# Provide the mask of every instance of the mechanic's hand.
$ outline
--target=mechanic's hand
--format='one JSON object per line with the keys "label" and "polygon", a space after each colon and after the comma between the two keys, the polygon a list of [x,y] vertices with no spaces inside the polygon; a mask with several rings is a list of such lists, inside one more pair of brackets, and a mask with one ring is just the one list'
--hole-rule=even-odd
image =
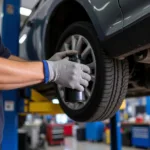
{"label": "mechanic's hand", "polygon": [[66,57],[65,59],[57,61],[47,61],[49,67],[50,77],[50,81],[52,81],[65,87],[72,88],[70,89],[75,89],[80,91],[84,91],[84,88],[88,86],[91,79],[90,72],[90,68],[88,66],[69,61],[68,60]]}
{"label": "mechanic's hand", "polygon": [[77,51],[75,50],[66,50],[68,51],[59,52],[53,55],[49,60],[50,61],[57,61],[65,58],[65,57],[77,54]]}

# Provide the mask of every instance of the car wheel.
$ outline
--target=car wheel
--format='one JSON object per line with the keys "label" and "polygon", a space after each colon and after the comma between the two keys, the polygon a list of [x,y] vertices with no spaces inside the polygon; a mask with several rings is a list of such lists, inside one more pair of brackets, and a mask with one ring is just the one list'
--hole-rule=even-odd
{"label": "car wheel", "polygon": [[73,50],[77,50],[81,55],[84,64],[88,65],[91,69],[91,74],[92,80],[89,85],[89,87],[85,89],[84,94],[85,92],[86,101],[73,103],[69,102],[65,102],[64,93],[64,88],[59,85],[57,87],[59,95],[60,104],[65,113],[71,118],[76,121],[84,122],[85,121],[90,121],[103,120],[112,117],[120,107],[124,98],[125,98],[127,92],[129,75],[128,63],[127,60],[119,60],[108,57],[107,55],[101,47],[101,44],[94,29],[90,23],[84,22],[78,22],[69,26],[61,36],[57,45],[56,51]]}

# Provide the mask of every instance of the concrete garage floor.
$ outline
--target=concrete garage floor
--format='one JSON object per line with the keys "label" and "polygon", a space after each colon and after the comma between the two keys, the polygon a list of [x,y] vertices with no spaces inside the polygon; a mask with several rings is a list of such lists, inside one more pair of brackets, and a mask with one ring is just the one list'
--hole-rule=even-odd
{"label": "concrete garage floor", "polygon": [[[84,142],[77,142],[76,139],[72,138],[66,138],[65,141],[65,146],[53,146],[48,148],[48,150],[110,150],[110,146],[102,143],[98,143]],[[144,149],[130,148],[123,148],[123,150],[142,150]]]}

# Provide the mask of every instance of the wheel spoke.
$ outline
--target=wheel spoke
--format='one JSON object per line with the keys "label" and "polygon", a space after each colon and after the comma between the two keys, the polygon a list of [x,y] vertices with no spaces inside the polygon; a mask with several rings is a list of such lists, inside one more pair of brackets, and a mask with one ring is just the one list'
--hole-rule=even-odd
{"label": "wheel spoke", "polygon": [[89,98],[91,95],[91,93],[89,89],[87,87],[85,90],[85,95]]}
{"label": "wheel spoke", "polygon": [[80,101],[82,102],[76,102],[75,105],[75,109],[79,109],[77,108],[81,107],[81,105],[84,105],[84,102]]}
{"label": "wheel spoke", "polygon": [[76,40],[75,36],[72,36],[72,50],[75,50],[76,48],[76,44],[77,40]]}
{"label": "wheel spoke", "polygon": [[59,91],[62,98],[64,98],[64,92],[65,91],[61,90]]}
{"label": "wheel spoke", "polygon": [[89,44],[82,53],[81,55],[82,59],[85,59],[90,52],[91,50],[91,46]]}
{"label": "wheel spoke", "polygon": [[95,69],[96,65],[96,63],[94,62],[91,63],[86,65],[88,66],[92,69]]}
{"label": "wheel spoke", "polygon": [[73,109],[77,109],[77,103],[70,103],[72,102],[69,103]]}
{"label": "wheel spoke", "polygon": [[74,104],[74,108],[77,109],[78,109],[79,104],[77,102]]}
{"label": "wheel spoke", "polygon": [[63,99],[64,97],[64,87],[62,85],[58,85],[58,89],[60,94]]}
{"label": "wheel spoke", "polygon": [[76,108],[75,107],[74,103],[67,102],[67,105],[72,108]]}
{"label": "wheel spoke", "polygon": [[91,75],[91,76],[92,79],[91,79],[94,83],[95,79],[95,75]]}
{"label": "wheel spoke", "polygon": [[64,45],[65,52],[66,51],[68,51],[69,50],[69,46],[66,42]]}
{"label": "wheel spoke", "polygon": [[59,84],[58,87],[60,90],[64,90],[64,87],[63,86]]}
{"label": "wheel spoke", "polygon": [[80,51],[81,49],[82,44],[83,40],[82,42],[82,36],[79,36],[76,47],[76,50]]}

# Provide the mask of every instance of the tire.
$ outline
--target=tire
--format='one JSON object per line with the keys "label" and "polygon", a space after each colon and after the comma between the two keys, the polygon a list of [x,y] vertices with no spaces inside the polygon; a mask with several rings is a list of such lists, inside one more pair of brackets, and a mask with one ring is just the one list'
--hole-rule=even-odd
{"label": "tire", "polygon": [[76,121],[82,122],[89,121],[93,121],[104,120],[112,117],[120,107],[125,97],[127,92],[129,76],[128,61],[126,60],[119,60],[108,57],[105,53],[101,46],[100,42],[94,29],[90,23],[86,22],[78,22],[69,26],[61,36],[57,45],[57,49],[55,50],[59,51],[61,48],[64,42],[69,36],[77,34],[84,36],[89,42],[91,44],[96,60],[96,80],[92,94],[88,102],[82,109],[76,110],[69,108],[64,102],[59,95],[60,104],[65,113],[71,118]]}

